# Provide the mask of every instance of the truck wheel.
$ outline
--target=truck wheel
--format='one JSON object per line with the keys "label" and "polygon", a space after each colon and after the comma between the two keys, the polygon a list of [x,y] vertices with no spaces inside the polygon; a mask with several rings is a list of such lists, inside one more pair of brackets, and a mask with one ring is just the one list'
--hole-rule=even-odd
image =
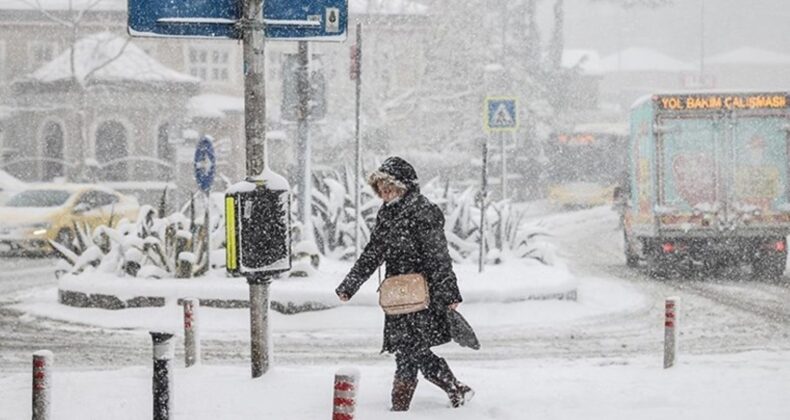
{"label": "truck wheel", "polygon": [[752,266],[753,275],[756,280],[771,281],[776,281],[782,277],[786,263],[786,256],[779,258],[761,258],[753,261]]}
{"label": "truck wheel", "polygon": [[659,255],[655,251],[649,250],[646,256],[646,260],[647,272],[650,277],[657,278],[664,278],[668,277],[669,267],[667,261]]}
{"label": "truck wheel", "polygon": [[633,253],[627,236],[625,232],[623,234],[624,249],[624,253],[626,262],[626,266],[633,268],[638,267],[639,261],[639,257],[637,254]]}

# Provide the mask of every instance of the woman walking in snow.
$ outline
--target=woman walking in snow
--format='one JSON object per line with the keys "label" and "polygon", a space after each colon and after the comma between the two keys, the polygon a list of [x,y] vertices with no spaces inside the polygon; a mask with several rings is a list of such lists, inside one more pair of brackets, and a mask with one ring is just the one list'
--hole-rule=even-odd
{"label": "woman walking in snow", "polygon": [[430,301],[429,307],[421,311],[399,315],[385,315],[383,350],[395,354],[396,366],[392,391],[392,411],[408,411],[417,383],[418,370],[428,380],[446,392],[453,407],[461,406],[473,396],[473,390],[457,380],[445,360],[432,353],[431,347],[447,343],[451,340],[449,312],[462,301],[444,233],[444,217],[440,209],[420,193],[416,171],[407,161],[397,157],[390,157],[368,178],[368,182],[384,203],[380,210],[368,244],[346,277],[335,291],[342,301],[348,301],[382,263],[386,261],[386,277],[407,274],[420,273],[427,279]]}

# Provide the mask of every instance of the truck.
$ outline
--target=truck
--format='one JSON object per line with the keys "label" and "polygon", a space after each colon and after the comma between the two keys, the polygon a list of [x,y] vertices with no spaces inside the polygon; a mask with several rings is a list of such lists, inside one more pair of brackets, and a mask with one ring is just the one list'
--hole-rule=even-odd
{"label": "truck", "polygon": [[786,92],[688,92],[649,95],[637,101],[630,111],[629,156],[625,175],[622,181],[625,264],[635,267],[643,260],[650,275],[659,276],[686,269],[712,272],[731,265],[750,265],[754,277],[775,279],[782,276],[787,260],[787,236],[790,232],[790,158],[790,94]]}

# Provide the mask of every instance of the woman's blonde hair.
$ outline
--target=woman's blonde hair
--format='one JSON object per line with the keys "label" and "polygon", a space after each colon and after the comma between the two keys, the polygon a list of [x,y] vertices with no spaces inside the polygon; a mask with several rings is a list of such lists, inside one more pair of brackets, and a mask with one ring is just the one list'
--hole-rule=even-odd
{"label": "woman's blonde hair", "polygon": [[386,184],[392,185],[394,187],[401,190],[406,191],[407,189],[406,185],[388,173],[377,170],[371,173],[368,177],[367,181],[376,194],[380,196],[379,185]]}

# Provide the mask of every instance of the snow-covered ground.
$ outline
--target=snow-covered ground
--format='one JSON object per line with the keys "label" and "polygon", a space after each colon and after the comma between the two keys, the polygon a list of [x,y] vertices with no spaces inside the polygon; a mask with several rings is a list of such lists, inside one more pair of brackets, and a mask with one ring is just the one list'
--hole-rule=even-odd
{"label": "snow-covered ground", "polygon": [[[409,413],[387,412],[394,363],[390,361],[357,367],[361,373],[357,398],[357,419],[429,419],[433,420],[528,419],[583,419],[587,420],[636,419],[740,420],[749,418],[765,420],[787,419],[790,412],[790,366],[787,362],[790,353],[751,352],[732,355],[683,357],[678,367],[662,370],[660,360],[654,357],[569,360],[552,359],[451,363],[458,376],[476,389],[477,395],[466,407],[450,409],[442,392],[426,381],[420,381]],[[329,418],[332,411],[333,377],[339,366],[320,365],[276,367],[259,379],[250,379],[249,368],[242,366],[204,366],[176,369],[174,376],[173,419],[186,418],[197,420],[271,418],[307,420]],[[108,371],[55,371],[52,407],[54,419],[143,419],[152,417],[151,368],[140,366]],[[16,374],[0,378],[0,420],[30,418],[30,374]]]}
{"label": "snow-covered ground", "polygon": [[[601,208],[542,217],[542,225],[556,236],[560,252],[578,282],[578,301],[513,301],[481,299],[498,295],[469,288],[469,300],[460,309],[477,331],[483,347],[477,352],[450,344],[437,348],[461,378],[476,389],[477,395],[467,408],[448,409],[441,391],[423,380],[418,388],[411,412],[406,415],[386,412],[394,363],[390,356],[378,354],[383,316],[377,307],[361,302],[324,311],[287,315],[271,312],[273,370],[260,379],[249,379],[248,311],[201,308],[204,365],[184,370],[181,339],[176,337],[175,418],[274,418],[313,419],[329,416],[332,408],[332,376],[337,369],[352,365],[361,371],[358,418],[471,419],[577,418],[786,419],[790,414],[790,358],[790,325],[786,317],[790,287],[750,282],[738,277],[692,282],[681,279],[660,282],[623,266],[616,216],[607,208]],[[20,327],[43,324],[69,333],[53,335],[66,344],[28,339],[44,347],[55,346],[54,419],[111,418],[148,418],[151,414],[151,373],[149,329],[180,329],[180,308],[172,304],[163,308],[114,311],[77,309],[55,304],[54,284],[45,291],[13,292],[14,308],[0,306],[0,323],[17,316]],[[0,362],[12,368],[0,374],[0,420],[30,417],[30,352],[19,354],[0,348]],[[663,299],[671,294],[680,296],[679,364],[670,370],[662,369]],[[16,328],[8,331],[16,347]]]}

